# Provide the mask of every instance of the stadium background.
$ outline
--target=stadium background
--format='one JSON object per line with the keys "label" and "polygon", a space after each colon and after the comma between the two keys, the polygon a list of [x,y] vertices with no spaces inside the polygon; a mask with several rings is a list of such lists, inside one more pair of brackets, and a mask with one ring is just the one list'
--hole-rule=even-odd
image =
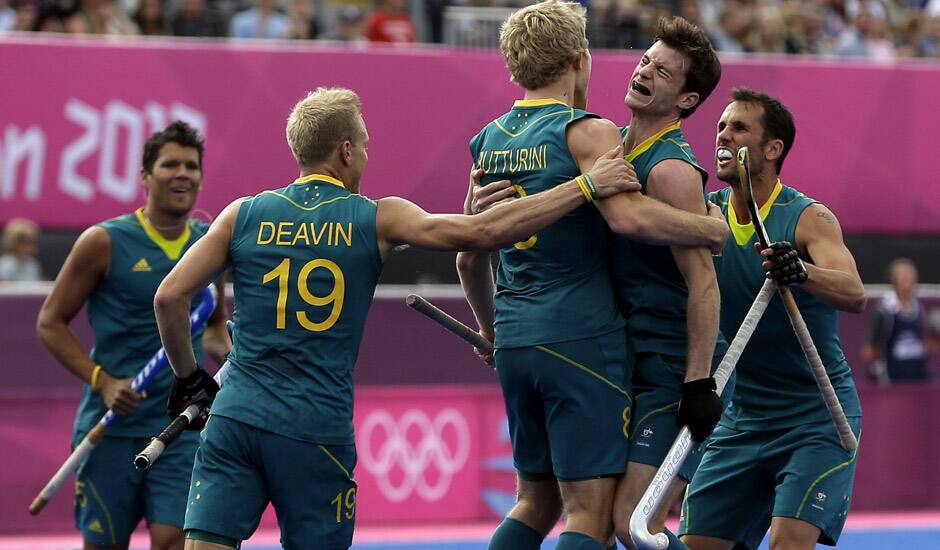
{"label": "stadium background", "polygon": [[[363,179],[362,192],[375,198],[399,194],[433,211],[459,211],[466,189],[469,137],[518,97],[496,50],[454,44],[442,46],[394,46],[302,41],[143,40],[14,33],[0,37],[0,222],[22,215],[41,224],[40,258],[45,274],[54,277],[77,234],[91,223],[131,210],[144,201],[137,178],[140,148],[146,136],[178,116],[204,130],[207,142],[199,216],[209,219],[234,198],[290,182],[296,173],[282,130],[289,108],[306,91],[322,85],[348,86],[360,92],[371,137],[370,164]],[[357,370],[357,416],[360,492],[358,524],[373,543],[410,526],[431,526],[447,540],[470,524],[485,532],[512,499],[511,458],[495,375],[480,365],[467,347],[403,306],[404,295],[416,290],[466,321],[472,320],[455,282],[452,255],[406,250],[389,259],[369,322]],[[940,239],[940,171],[933,159],[933,136],[940,119],[934,100],[940,87],[940,64],[923,61],[723,53],[724,77],[714,94],[683,127],[703,165],[713,174],[714,126],[732,87],[745,84],[778,95],[795,113],[799,133],[781,179],[828,204],[838,215],[872,298],[884,294],[887,263],[896,256],[912,257],[920,268],[926,307],[940,309]],[[68,454],[67,440],[81,384],[50,358],[36,338],[33,324],[48,285],[0,286],[0,433],[7,449],[0,456],[0,548],[39,546],[22,536],[71,535],[71,490],[66,487],[38,519],[26,515],[26,505]],[[938,385],[876,387],[867,380],[859,352],[875,300],[864,314],[841,316],[843,342],[858,383],[866,416],[853,509],[861,514],[853,527],[931,533],[908,548],[940,548],[940,455]],[[621,98],[639,54],[635,51],[596,51],[588,107],[622,125],[628,117]],[[892,40],[901,52],[906,41],[923,42],[924,30],[900,29]],[[73,324],[86,345],[93,343],[83,314]],[[417,24],[418,36],[433,36],[434,24]],[[478,11],[482,29],[494,12]],[[427,13],[429,5],[411,3],[412,12]],[[929,4],[917,12],[929,23]],[[269,515],[262,528],[276,527]]]}

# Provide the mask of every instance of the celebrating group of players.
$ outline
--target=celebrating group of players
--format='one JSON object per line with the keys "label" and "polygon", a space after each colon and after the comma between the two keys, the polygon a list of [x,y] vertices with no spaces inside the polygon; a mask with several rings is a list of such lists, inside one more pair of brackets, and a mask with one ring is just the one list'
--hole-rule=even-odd
{"label": "celebrating group of players", "polygon": [[[285,549],[340,549],[351,545],[356,504],[352,371],[383,260],[400,244],[458,252],[459,276],[483,336],[494,341],[496,352],[482,357],[495,366],[504,395],[518,480],[518,500],[489,541],[492,550],[536,550],[564,512],[567,521],[558,549],[633,548],[627,521],[683,424],[698,443],[656,514],[653,529],[662,531],[669,506],[685,492],[680,539],[667,531],[671,548],[755,550],[769,528],[773,550],[810,549],[818,541],[835,545],[848,511],[857,453],[843,450],[780,300],[772,302],[738,363],[736,383],[717,396],[713,373],[727,346],[723,336],[735,333],[765,277],[791,286],[854,433],[859,434],[861,409],[837,335],[836,310],[859,311],[865,304],[864,290],[834,214],[777,178],[796,135],[792,115],[776,98],[738,87],[718,122],[715,157],[718,178],[731,186],[705,196],[705,175],[679,125],[710,95],[720,80],[721,66],[702,30],[678,17],[661,20],[656,41],[631,74],[625,99],[632,120],[623,129],[584,110],[591,69],[583,7],[551,0],[517,10],[502,27],[500,44],[513,80],[525,96],[470,141],[475,165],[463,215],[429,214],[403,198],[368,199],[358,191],[367,160],[368,136],[358,96],[348,89],[320,88],[295,105],[285,129],[300,175],[291,185],[231,202],[209,228],[188,218],[200,189],[203,143],[190,127],[177,122],[146,142],[141,176],[148,193],[145,207],[88,229],[76,242],[39,316],[39,336],[60,362],[86,382],[73,434],[77,443],[107,408],[129,416],[116,424],[77,474],[75,515],[87,549],[126,549],[135,524],[146,517],[154,550],[187,549],[237,548],[256,528],[267,503],[274,503]],[[198,396],[212,409],[189,426],[202,432],[175,442],[151,470],[135,472],[130,459],[165,422],[163,402],[174,417]],[[236,291],[234,345],[224,330],[224,307],[215,312],[203,336],[190,337],[188,319],[194,295],[229,268]],[[759,249],[738,179],[735,157],[740,147],[748,147],[754,195],[775,246]],[[159,348],[161,339],[176,378],[167,373],[142,395],[129,389],[135,366]],[[67,326],[86,301],[97,342],[88,356]],[[231,364],[221,390],[199,365],[202,341],[212,358]],[[500,260],[495,285],[488,251],[497,249]]]}

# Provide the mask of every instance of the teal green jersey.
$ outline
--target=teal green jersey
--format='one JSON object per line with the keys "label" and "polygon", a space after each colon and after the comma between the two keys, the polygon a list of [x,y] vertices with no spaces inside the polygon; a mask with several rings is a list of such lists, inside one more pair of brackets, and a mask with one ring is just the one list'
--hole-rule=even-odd
{"label": "teal green jersey", "polygon": [[353,444],[353,373],[366,318],[382,266],[376,231],[376,202],[346,190],[341,182],[328,176],[316,174],[299,179],[287,187],[262,193],[242,201],[229,248],[235,296],[233,352],[229,356],[232,369],[212,408],[212,412],[286,437],[314,443],[336,445]]}
{"label": "teal green jersey", "polygon": [[[628,320],[628,332],[637,351],[671,354],[684,357],[687,352],[687,314],[688,291],[684,278],[674,260],[670,247],[644,244],[618,235],[612,235],[610,254],[611,275],[620,305]],[[699,165],[681,130],[679,122],[675,122],[636,146],[625,158],[633,165],[645,194],[650,171],[660,162],[673,159],[688,163],[702,175],[703,207],[705,194],[704,189],[708,174]],[[724,346],[724,339],[719,334],[719,348]],[[629,128],[625,127],[621,131],[624,137]]]}
{"label": "teal green jersey", "polygon": [[[586,203],[526,240],[501,250],[495,301],[495,346],[501,348],[512,348],[589,338],[622,328],[623,321],[615,305],[605,257],[606,225],[594,206]],[[485,169],[484,184],[503,179],[511,179],[520,197],[541,192],[577,177],[581,172],[568,149],[566,131],[572,122],[594,115],[572,108],[556,99],[517,101],[511,110],[486,126],[469,143],[476,167]]]}
{"label": "teal green jersey", "polygon": [[[828,419],[829,415],[807,361],[792,328],[782,301],[776,296],[768,307],[737,364],[737,380],[731,405],[722,419],[723,424],[738,430],[764,430],[781,429]],[[722,255],[715,259],[722,299],[721,328],[727,334],[735,334],[765,279],[761,256],[754,249],[756,237],[752,224],[740,225],[730,204],[730,187],[710,194],[709,199],[719,205],[725,214],[732,232]],[[792,292],[846,415],[850,417],[862,415],[854,383],[839,340],[837,311],[797,286]],[[797,191],[778,182],[767,202],[760,210],[771,240],[795,243],[797,223],[804,210],[816,202]]]}
{"label": "teal green jersey", "polygon": [[[185,251],[207,232],[208,226],[202,222],[190,220],[180,237],[172,241],[165,240],[150,224],[141,210],[103,222],[98,225],[107,231],[111,242],[110,264],[106,276],[88,297],[86,311],[96,340],[90,357],[113,377],[134,377],[162,346],[153,310],[153,301],[157,288]],[[159,433],[166,425],[166,403],[173,377],[171,370],[167,368],[154,378],[147,390],[147,396],[130,415],[118,418],[108,429],[108,436],[149,437]],[[73,442],[79,441],[107,410],[101,396],[85,384],[73,431]],[[202,361],[201,331],[193,337],[196,357]]]}

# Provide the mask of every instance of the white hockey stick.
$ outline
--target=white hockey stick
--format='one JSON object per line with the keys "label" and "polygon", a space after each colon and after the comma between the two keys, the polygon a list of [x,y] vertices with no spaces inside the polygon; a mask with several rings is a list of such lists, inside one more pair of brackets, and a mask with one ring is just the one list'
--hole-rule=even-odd
{"label": "white hockey stick", "polygon": [[[691,450],[693,442],[688,427],[683,427],[640,500],[630,519],[629,529],[631,538],[640,550],[666,550],[670,542],[664,533],[650,533],[648,525],[662,504],[670,486]],[[769,278],[763,285],[743,321],[714,375],[719,396],[725,387],[736,364],[775,292],[776,286]]]}

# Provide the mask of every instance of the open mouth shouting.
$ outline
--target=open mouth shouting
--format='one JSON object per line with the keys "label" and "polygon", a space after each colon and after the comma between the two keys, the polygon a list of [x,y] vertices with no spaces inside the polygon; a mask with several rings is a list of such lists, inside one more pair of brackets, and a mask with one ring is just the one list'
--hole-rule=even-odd
{"label": "open mouth shouting", "polygon": [[649,97],[652,93],[650,89],[634,80],[631,84],[631,90],[643,96]]}

